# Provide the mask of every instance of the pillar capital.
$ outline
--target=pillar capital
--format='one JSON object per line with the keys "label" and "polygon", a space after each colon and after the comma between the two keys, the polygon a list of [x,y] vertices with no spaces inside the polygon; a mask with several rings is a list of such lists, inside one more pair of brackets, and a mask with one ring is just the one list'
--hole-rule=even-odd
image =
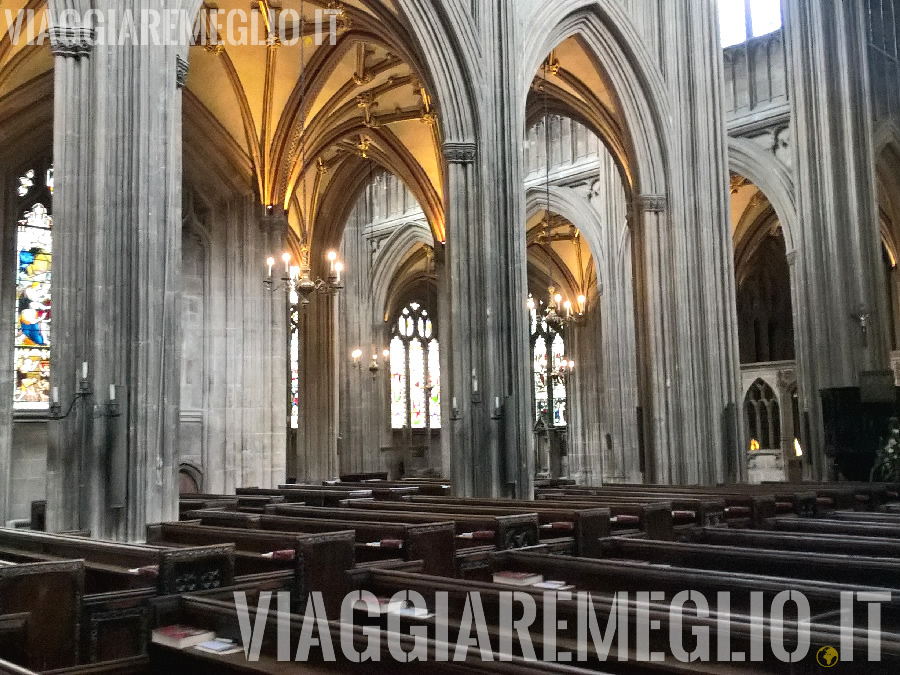
{"label": "pillar capital", "polygon": [[469,164],[474,163],[477,155],[477,147],[475,143],[471,142],[448,142],[443,145],[444,155],[448,163],[455,164]]}
{"label": "pillar capital", "polygon": [[95,45],[95,33],[92,27],[84,27],[56,26],[49,29],[49,35],[52,53],[56,56],[71,58],[82,58],[90,55]]}
{"label": "pillar capital", "polygon": [[639,209],[643,212],[662,213],[668,210],[668,200],[667,195],[661,194],[645,194],[638,197],[638,203]]}

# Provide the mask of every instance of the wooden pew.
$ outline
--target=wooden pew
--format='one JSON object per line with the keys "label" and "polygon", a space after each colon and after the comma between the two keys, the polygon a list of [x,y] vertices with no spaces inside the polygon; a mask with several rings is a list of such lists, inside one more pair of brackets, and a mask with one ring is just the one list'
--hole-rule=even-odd
{"label": "wooden pew", "polygon": [[[538,499],[545,500],[570,501],[601,498],[610,501],[621,500],[638,501],[646,503],[657,501],[672,501],[673,513],[681,511],[696,511],[695,524],[702,526],[726,525],[730,527],[760,527],[765,519],[776,515],[775,497],[771,495],[739,494],[707,494],[690,490],[682,491],[676,486],[664,490],[647,490],[595,489],[595,496],[571,495],[561,495],[553,496],[552,492],[539,492]],[[683,524],[683,519],[676,518],[676,526]]]}
{"label": "wooden pew", "polygon": [[604,554],[610,557],[645,561],[657,564],[668,564],[680,567],[759,574],[784,577],[799,573],[805,579],[860,585],[869,584],[889,588],[900,589],[900,560],[849,555],[829,554],[706,544],[641,540],[632,538],[612,537],[602,541]]}
{"label": "wooden pew", "polygon": [[[838,489],[850,491],[852,499],[847,506],[854,509],[863,511],[876,510],[885,504],[898,501],[900,497],[900,485],[893,483],[866,482],[850,481],[837,483],[829,482],[804,481],[804,482],[794,484],[803,488],[814,490],[818,493],[824,494],[828,491]],[[762,486],[778,485],[768,482],[764,482]]]}
{"label": "wooden pew", "polygon": [[354,533],[349,528],[343,531],[315,534],[298,534],[266,532],[252,530],[203,526],[198,523],[179,522],[147,525],[147,542],[170,546],[195,546],[199,544],[212,544],[229,543],[234,545],[236,567],[242,574],[261,573],[290,568],[294,573],[294,591],[298,602],[303,603],[312,590],[321,590],[326,597],[328,606],[336,602],[338,607],[347,590],[344,573],[354,566]]}
{"label": "wooden pew", "polygon": [[805,533],[835,534],[849,536],[900,538],[900,529],[894,524],[862,523],[820,518],[810,519],[802,519],[790,517],[778,517],[767,520],[767,525],[776,531]]}
{"label": "wooden pew", "polygon": [[293,486],[275,490],[255,488],[240,488],[236,491],[238,495],[283,496],[285,503],[293,504],[305,504],[309,506],[324,507],[333,507],[340,506],[342,501],[350,499],[372,498],[372,491],[368,489],[356,489],[348,490],[318,486]]}
{"label": "wooden pew", "polygon": [[387,472],[370,472],[364,473],[353,473],[343,474],[339,476],[340,482],[360,482],[374,480],[378,480],[387,481],[389,476]]}
{"label": "wooden pew", "polygon": [[[194,649],[177,650],[157,645],[151,646],[151,665],[155,672],[189,672],[195,675],[218,675],[222,673],[269,673],[281,675],[288,673],[358,673],[394,675],[398,671],[399,664],[391,657],[386,640],[380,643],[380,659],[360,664],[348,662],[345,658],[339,642],[343,626],[336,621],[329,621],[327,626],[335,648],[336,662],[326,663],[317,649],[312,649],[307,663],[283,663],[276,660],[277,649],[275,617],[273,611],[268,616],[259,662],[248,664],[243,653],[224,656],[205,654]],[[471,649],[464,661],[442,662],[436,660],[437,644],[430,638],[426,643],[427,661],[402,664],[403,672],[426,675],[458,673],[497,673],[523,675],[546,673],[552,675],[603,675],[603,671],[594,669],[588,670],[570,665],[528,662],[516,655],[502,663],[497,655],[492,661],[481,661],[479,650]],[[220,599],[189,597],[175,599],[166,607],[159,607],[157,613],[161,619],[159,625],[175,622],[216,630],[217,634],[240,641],[240,629],[233,597],[224,596]],[[368,647],[369,639],[362,626],[348,626],[348,630],[355,649],[361,653]],[[290,632],[294,637],[301,633],[304,618],[293,614],[290,618]],[[403,651],[410,652],[413,647],[413,638],[404,634],[399,638]],[[321,637],[316,626],[314,637]]]}
{"label": "wooden pew", "polygon": [[87,576],[87,593],[98,593],[152,587],[158,595],[191,591],[200,588],[213,588],[230,584],[234,573],[234,547],[226,545],[195,546],[178,550],[167,550],[156,547],[95,540],[72,536],[0,528],[0,556],[7,559],[34,560],[84,559]]}
{"label": "wooden pew", "polygon": [[421,525],[400,523],[396,524],[361,522],[351,524],[346,521],[226,512],[216,511],[188,512],[188,516],[200,520],[203,525],[246,528],[271,531],[306,533],[345,531],[351,526],[356,535],[356,564],[396,558],[408,561],[422,560],[427,574],[454,576],[455,528],[452,522],[437,522]]}
{"label": "wooden pew", "polygon": [[84,563],[78,560],[0,566],[0,657],[23,667],[41,671],[77,665],[79,652],[79,613],[84,591]]}
{"label": "wooden pew", "polygon": [[541,509],[582,510],[609,508],[610,514],[610,524],[611,530],[618,533],[633,532],[645,532],[649,537],[670,540],[674,535],[671,505],[667,502],[643,503],[645,504],[618,502],[608,504],[599,499],[576,499],[554,500],[550,498],[543,500],[497,500],[474,498],[439,498],[413,497],[406,500],[415,503],[427,504],[439,509],[441,504],[455,504],[464,506],[496,508],[520,508],[530,512],[537,512]]}
{"label": "wooden pew", "polygon": [[776,513],[792,513],[809,516],[817,515],[817,497],[815,491],[799,488],[793,488],[789,485],[773,486],[768,487],[755,485],[736,484],[709,486],[682,486],[615,484],[601,487],[592,487],[560,488],[537,491],[537,495],[552,494],[582,495],[584,494],[609,495],[625,493],[634,494],[654,494],[667,497],[673,494],[694,497],[722,498],[727,496],[740,497],[768,495],[776,499]]}
{"label": "wooden pew", "polygon": [[[329,509],[310,507],[301,507],[289,504],[269,506],[267,511],[275,515],[312,518],[336,519],[354,522],[365,522],[427,524],[444,521],[451,521],[455,523],[457,534],[457,547],[474,546],[490,544],[500,549],[537,545],[539,541],[539,531],[537,513],[510,515],[458,515],[423,512],[384,511],[376,509],[344,508]],[[465,536],[480,532],[484,533],[482,537]]]}
{"label": "wooden pew", "polygon": [[[509,586],[468,582],[462,587],[457,582],[420,575],[374,570],[363,574],[354,574],[356,588],[374,593],[378,597],[390,597],[397,591],[412,590],[422,594],[431,609],[437,592],[445,592],[449,597],[449,611],[450,641],[459,625],[469,592],[478,591],[488,626],[489,637],[497,638],[502,593],[512,590]],[[744,669],[734,670],[731,664],[684,664],[676,662],[669,651],[669,605],[662,603],[651,602],[643,605],[652,622],[659,621],[660,629],[650,633],[651,649],[668,654],[664,662],[653,664],[653,670],[683,673],[788,672],[783,664],[777,661],[766,645],[765,662],[753,664],[751,670]],[[557,598],[554,604],[554,619],[564,621],[557,638],[559,648],[574,652],[577,648],[578,603],[576,599]],[[814,602],[815,614],[809,631],[813,655],[819,646],[839,644],[839,627],[834,625],[832,617]],[[748,653],[752,638],[750,612],[729,610],[731,645]],[[647,663],[635,663],[634,641],[630,642],[631,651],[618,655],[618,646],[613,640],[608,663],[615,663],[616,672],[648,673]],[[611,609],[612,594],[623,587],[612,577],[608,577],[591,596],[600,617],[606,617]],[[541,642],[540,627],[544,619],[544,595],[539,590],[519,587],[514,590],[532,594],[537,608],[536,629],[531,636],[536,650],[540,654]],[[900,636],[885,629],[881,634],[884,660],[893,664],[900,664]],[[684,634],[689,635],[695,627],[709,626],[714,636],[718,617],[714,608],[709,618],[701,618],[686,611],[682,617]],[[570,568],[578,562],[600,567],[599,561],[587,561],[549,556],[534,556],[547,562],[548,567],[533,561],[531,569]],[[795,640],[803,627],[788,615],[782,625],[788,645]],[[865,631],[857,629],[854,634],[857,660],[865,657]],[[776,594],[768,578],[747,576],[748,587],[759,588],[769,585],[770,598]],[[629,599],[628,632],[634,636],[637,620],[636,604],[633,596]],[[435,619],[401,620],[402,627],[417,625],[425,627],[430,636],[435,625]],[[532,555],[518,552],[504,552],[494,556],[498,558],[525,558]],[[581,665],[588,667],[602,667],[600,660],[593,660]],[[622,655],[633,662],[623,664],[615,659]],[[366,622],[365,612],[359,611],[358,623]],[[635,584],[648,589],[660,590],[656,585]],[[590,640],[586,649],[594,656],[593,644]],[[586,579],[591,575],[583,571],[579,578]],[[887,614],[895,614],[896,603]],[[555,580],[564,578],[553,572]],[[686,585],[680,589],[693,588],[698,586]],[[783,583],[791,583],[786,579],[779,579]]]}
{"label": "wooden pew", "polygon": [[182,508],[181,512],[211,508],[237,509],[247,512],[263,513],[266,505],[273,503],[281,503],[285,501],[283,495],[220,495],[206,494],[198,495],[193,494],[189,495],[182,495],[180,503],[187,505],[202,501],[209,502],[195,509]]}
{"label": "wooden pew", "polygon": [[801,551],[819,553],[845,554],[850,553],[863,556],[894,558],[900,559],[900,542],[888,538],[868,537],[848,537],[843,535],[779,532],[755,530],[730,530],[698,528],[691,533],[689,540],[693,542],[720,545],[729,545],[786,551]]}
{"label": "wooden pew", "polygon": [[[485,500],[489,505],[463,503],[452,498],[413,498],[402,503],[396,504],[379,504],[382,510],[392,510],[419,513],[436,511],[450,515],[506,515],[536,513],[538,515],[541,541],[545,541],[567,537],[573,538],[573,551],[575,555],[590,557],[600,554],[599,539],[610,535],[610,512],[608,508],[556,508],[552,506],[544,507],[537,503],[531,503],[527,506],[506,505],[495,500]],[[375,505],[361,505],[361,508],[367,508]]]}
{"label": "wooden pew", "polygon": [[[404,497],[419,494],[420,487],[416,485],[389,483],[385,481],[369,481],[353,483],[348,483],[336,481],[324,481],[322,487],[329,489],[361,489],[370,490],[375,501],[401,501]],[[316,486],[308,486],[313,489]]]}
{"label": "wooden pew", "polygon": [[761,593],[766,604],[784,590],[794,590],[806,595],[813,616],[822,615],[839,610],[843,592],[890,592],[893,600],[883,605],[883,627],[894,633],[900,633],[900,594],[890,589],[871,585],[853,585],[846,582],[833,582],[805,579],[794,574],[784,577],[653,564],[641,561],[571,558],[565,558],[521,551],[504,551],[493,554],[491,564],[494,571],[505,570],[540,573],[547,579],[561,580],[573,585],[577,589],[610,596],[616,592],[660,591],[668,598],[687,589],[699,591],[712,601],[718,591],[729,591],[731,595],[731,610],[740,615],[749,612],[751,592]]}

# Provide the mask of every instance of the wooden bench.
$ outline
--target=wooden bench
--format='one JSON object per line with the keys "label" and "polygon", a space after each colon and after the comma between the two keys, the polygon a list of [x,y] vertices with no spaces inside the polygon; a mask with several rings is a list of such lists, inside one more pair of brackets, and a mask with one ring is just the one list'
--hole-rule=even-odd
{"label": "wooden bench", "polygon": [[234,547],[226,545],[193,546],[179,550],[167,550],[158,547],[93,540],[80,537],[0,528],[0,557],[8,559],[36,560],[83,559],[87,574],[86,592],[100,593],[150,587],[159,595],[186,592],[200,588],[213,588],[230,584],[234,573]]}
{"label": "wooden bench", "polygon": [[[392,675],[398,672],[399,665],[390,654],[386,640],[381,640],[379,659],[361,664],[347,662],[339,643],[342,630],[347,630],[356,652],[364,652],[369,644],[369,638],[362,626],[343,626],[335,620],[327,623],[337,660],[329,663],[323,660],[321,652],[313,647],[309,654],[309,660],[304,663],[277,662],[275,612],[269,612],[259,662],[248,663],[243,653],[223,656],[203,653],[195,649],[177,650],[152,644],[150,655],[153,672],[193,673],[197,675],[228,673],[251,673],[294,674],[327,673],[344,674],[353,672]],[[440,662],[436,657],[438,646],[432,638],[424,642],[428,661],[403,664],[403,672],[435,674],[466,673],[499,673],[523,675],[546,673],[553,675],[603,675],[602,671],[585,669],[573,666],[530,662],[515,656],[507,662],[501,662],[497,655],[492,661],[482,661],[478,649],[470,649],[464,661]],[[236,608],[232,597],[224,596],[219,599],[195,597],[176,598],[166,607],[159,607],[157,613],[161,618],[160,626],[169,623],[181,623],[215,630],[219,635],[240,641],[240,631]],[[303,616],[291,615],[289,631],[292,636],[301,635]],[[413,637],[402,635],[399,639],[401,647],[406,652],[413,651]],[[312,634],[320,638],[317,625]],[[296,647],[295,642],[290,651],[293,657]],[[254,611],[250,618],[256,624]]]}
{"label": "wooden bench", "polygon": [[777,531],[803,533],[835,534],[849,536],[900,538],[900,528],[890,524],[868,523],[860,523],[820,518],[804,519],[789,517],[778,517],[767,520],[767,526]]}
{"label": "wooden bench", "polygon": [[[539,530],[537,513],[510,515],[487,515],[483,516],[443,514],[432,512],[420,512],[386,511],[375,508],[340,508],[332,509],[286,505],[271,505],[267,510],[272,514],[296,517],[335,519],[357,522],[428,524],[444,521],[451,521],[455,523],[457,535],[457,547],[492,545],[499,549],[514,548],[539,544]],[[365,506],[378,507],[377,503]]]}
{"label": "wooden bench", "polygon": [[[572,495],[590,494],[609,495],[625,492],[637,492],[643,494],[656,494],[668,499],[672,495],[714,498],[763,496],[772,496],[775,501],[776,514],[794,513],[806,517],[812,517],[818,514],[819,504],[816,492],[808,489],[794,488],[784,484],[767,487],[752,485],[734,484],[714,486],[671,486],[649,485],[621,485],[617,484],[597,488],[587,487],[554,489],[537,491],[537,495],[558,493]],[[824,498],[823,506],[831,506],[831,499]]]}
{"label": "wooden bench", "polygon": [[849,537],[842,535],[782,532],[755,530],[730,530],[698,528],[691,532],[689,540],[696,543],[705,543],[719,545],[729,545],[789,551],[801,551],[823,553],[849,554],[900,559],[900,542],[888,538],[868,537]]}
{"label": "wooden bench", "polygon": [[558,508],[530,502],[527,506],[515,505],[507,505],[497,501],[486,500],[485,504],[472,504],[451,498],[413,497],[400,504],[381,504],[384,510],[393,510],[417,513],[439,511],[448,515],[506,515],[536,513],[538,517],[540,530],[539,534],[541,542],[566,537],[573,538],[573,551],[575,555],[591,557],[599,554],[599,539],[610,535],[610,512],[608,508]]}
{"label": "wooden bench", "polygon": [[235,565],[240,574],[264,573],[281,569],[291,569],[294,573],[294,592],[298,603],[304,603],[310,591],[319,590],[327,597],[329,605],[336,602],[337,608],[347,591],[343,573],[354,566],[354,533],[348,529],[343,531],[315,534],[298,534],[267,532],[234,528],[210,527],[196,523],[181,522],[147,525],[147,542],[170,546],[193,546],[204,544],[230,543],[235,547]]}
{"label": "wooden bench", "polygon": [[355,559],[357,564],[395,558],[409,561],[422,560],[427,574],[454,576],[455,528],[452,522],[437,522],[420,525],[400,523],[396,524],[363,522],[348,523],[347,521],[267,515],[262,515],[216,511],[197,511],[186,514],[201,521],[203,525],[247,528],[271,531],[306,533],[345,531],[351,526],[356,535],[356,552]]}
{"label": "wooden bench", "polygon": [[694,543],[641,540],[632,538],[612,537],[601,542],[606,556],[691,568],[748,573],[785,577],[798,573],[805,579],[847,583],[859,585],[868,584],[891,588],[900,589],[900,561],[895,559],[806,552]]}
{"label": "wooden bench", "polygon": [[42,671],[77,665],[79,653],[79,615],[84,589],[84,564],[80,559],[15,565],[0,567],[0,657],[23,667]]}
{"label": "wooden bench", "polygon": [[372,498],[372,491],[368,489],[355,489],[349,490],[330,488],[323,486],[304,486],[300,487],[283,488],[276,490],[253,488],[239,488],[236,493],[240,496],[254,495],[263,496],[279,496],[284,497],[284,502],[292,504],[305,504],[309,506],[326,507],[340,506],[342,501],[350,499]]}

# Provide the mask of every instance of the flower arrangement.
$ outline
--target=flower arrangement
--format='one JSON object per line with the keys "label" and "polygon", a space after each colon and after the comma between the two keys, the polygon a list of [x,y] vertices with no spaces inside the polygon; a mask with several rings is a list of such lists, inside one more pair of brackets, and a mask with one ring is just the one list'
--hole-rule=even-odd
{"label": "flower arrangement", "polygon": [[889,430],[887,436],[881,439],[880,446],[877,451],[875,461],[871,475],[872,480],[900,481],[900,418],[891,417],[888,424]]}

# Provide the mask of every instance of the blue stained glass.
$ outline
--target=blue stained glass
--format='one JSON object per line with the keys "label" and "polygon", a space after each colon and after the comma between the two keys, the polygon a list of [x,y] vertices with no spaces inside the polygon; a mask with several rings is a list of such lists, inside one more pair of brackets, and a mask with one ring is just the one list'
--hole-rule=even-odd
{"label": "blue stained glass", "polygon": [[[18,409],[42,409],[48,407],[50,385],[49,378],[51,331],[51,301],[52,219],[48,207],[41,201],[30,199],[39,196],[36,183],[36,171],[30,170],[20,177],[15,190],[17,197],[29,199],[29,206],[18,221],[16,245],[16,318],[14,342],[15,348],[14,360],[15,376],[14,407]],[[47,174],[45,199],[52,188],[52,169]]]}

